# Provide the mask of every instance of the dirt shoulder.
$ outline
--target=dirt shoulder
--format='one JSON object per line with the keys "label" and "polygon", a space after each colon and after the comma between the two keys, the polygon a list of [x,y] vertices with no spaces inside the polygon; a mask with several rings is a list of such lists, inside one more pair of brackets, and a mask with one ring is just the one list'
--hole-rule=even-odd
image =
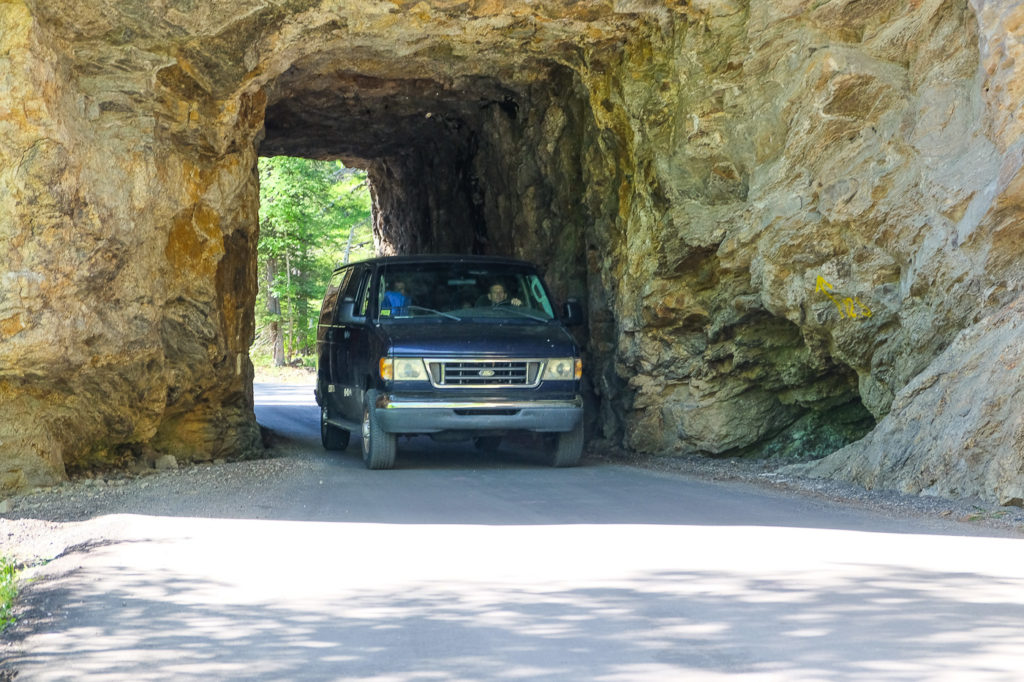
{"label": "dirt shoulder", "polygon": [[936,518],[958,521],[979,528],[986,528],[1024,536],[1024,509],[1004,506],[974,498],[955,500],[944,498],[904,494],[897,491],[869,490],[854,484],[828,479],[810,478],[779,472],[788,462],[740,458],[715,458],[693,455],[650,455],[630,453],[597,441],[589,445],[589,460],[628,465],[648,470],[682,475],[703,480],[737,482],[833,501],[875,511],[894,517]]}

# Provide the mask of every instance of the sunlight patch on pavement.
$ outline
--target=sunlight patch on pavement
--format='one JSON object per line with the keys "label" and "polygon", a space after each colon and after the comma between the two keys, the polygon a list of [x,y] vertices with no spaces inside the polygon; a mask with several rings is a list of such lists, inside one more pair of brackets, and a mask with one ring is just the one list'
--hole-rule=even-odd
{"label": "sunlight patch on pavement", "polygon": [[51,652],[67,652],[66,665],[97,680],[117,668],[112,659],[143,655],[163,669],[187,676],[201,670],[224,680],[238,677],[238,658],[267,677],[327,679],[343,670],[345,679],[413,681],[431,679],[530,679],[663,680],[688,675],[712,680],[913,679],[1004,679],[1024,667],[1024,542],[1016,539],[897,534],[805,528],[621,524],[508,526],[298,522],[129,516],[105,517],[120,533],[115,543],[89,551],[89,565],[65,584],[75,608],[118,608],[106,627],[106,650],[90,646],[99,633],[94,628],[59,630],[42,640]]}
{"label": "sunlight patch on pavement", "polygon": [[[749,593],[750,600],[794,602],[812,596],[811,588],[854,576],[871,577],[874,587],[887,591],[885,606],[905,606],[908,591],[931,592],[937,587],[914,580],[914,571],[937,572],[944,594],[954,593],[979,604],[1005,598],[1006,582],[1024,579],[1024,542],[1018,539],[899,534],[802,528],[688,526],[628,524],[497,526],[488,525],[349,523],[181,518],[117,515],[126,542],[94,550],[94,554],[130,559],[138,569],[173,567],[208,578],[219,575],[227,584],[217,586],[217,593],[269,587],[261,581],[271,579],[279,590],[296,597],[319,594],[317,585],[282,577],[304,575],[320,580],[333,576],[335,583],[350,590],[441,581],[514,580],[523,585],[574,586],[582,580],[626,581],[642,573],[649,589],[662,590],[671,585],[651,577],[663,571],[707,571],[715,590],[732,591],[746,576],[807,575],[786,595]],[[989,578],[983,585],[976,581],[980,574]]]}
{"label": "sunlight patch on pavement", "polygon": [[254,406],[268,406],[291,405],[303,406],[316,405],[313,385],[295,384],[255,384],[254,388]]}

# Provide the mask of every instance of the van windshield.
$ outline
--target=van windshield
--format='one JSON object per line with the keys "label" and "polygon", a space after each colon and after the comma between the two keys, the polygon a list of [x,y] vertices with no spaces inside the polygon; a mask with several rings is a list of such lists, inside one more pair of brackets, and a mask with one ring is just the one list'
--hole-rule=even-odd
{"label": "van windshield", "polygon": [[377,298],[377,319],[381,322],[425,321],[431,319],[462,321],[517,321],[525,323],[550,322],[556,316],[545,286],[537,273],[531,269],[510,264],[444,263],[399,263],[385,266],[378,271],[376,284]]}

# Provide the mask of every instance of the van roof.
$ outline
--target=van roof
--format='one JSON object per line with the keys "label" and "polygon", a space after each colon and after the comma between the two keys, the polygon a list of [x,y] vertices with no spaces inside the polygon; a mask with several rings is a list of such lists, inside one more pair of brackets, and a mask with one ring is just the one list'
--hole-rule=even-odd
{"label": "van roof", "polygon": [[472,264],[474,263],[489,264],[515,265],[534,269],[538,267],[533,263],[522,260],[499,256],[470,255],[464,254],[425,254],[423,255],[405,255],[377,257],[349,263],[335,268],[335,271],[358,264],[382,265],[393,264],[430,263]]}

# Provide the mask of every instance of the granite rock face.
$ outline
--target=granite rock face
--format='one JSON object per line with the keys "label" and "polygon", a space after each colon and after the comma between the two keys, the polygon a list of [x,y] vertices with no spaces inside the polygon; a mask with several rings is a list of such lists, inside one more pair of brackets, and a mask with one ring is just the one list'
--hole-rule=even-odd
{"label": "granite rock face", "polygon": [[[440,251],[510,254],[541,262],[558,296],[584,298],[589,312],[585,342],[594,433],[639,450],[736,454],[766,452],[784,458],[833,452],[815,471],[881,486],[1017,499],[1024,452],[1015,424],[1022,417],[1002,366],[1021,288],[1022,134],[1024,4],[999,1],[708,0],[627,2],[250,0],[198,3],[187,0],[9,0],[0,9],[0,489],[52,483],[70,470],[113,465],[156,452],[184,461],[243,453],[257,446],[247,351],[253,335],[258,154],[286,154],[342,159],[368,169],[373,180],[378,248],[382,253]],[[972,403],[1003,406],[948,433],[950,391],[968,391]],[[928,445],[913,426],[927,411],[946,440]],[[945,401],[914,387],[936,373]],[[936,472],[935,481],[909,485],[910,472]],[[880,458],[882,445],[906,456]]]}

